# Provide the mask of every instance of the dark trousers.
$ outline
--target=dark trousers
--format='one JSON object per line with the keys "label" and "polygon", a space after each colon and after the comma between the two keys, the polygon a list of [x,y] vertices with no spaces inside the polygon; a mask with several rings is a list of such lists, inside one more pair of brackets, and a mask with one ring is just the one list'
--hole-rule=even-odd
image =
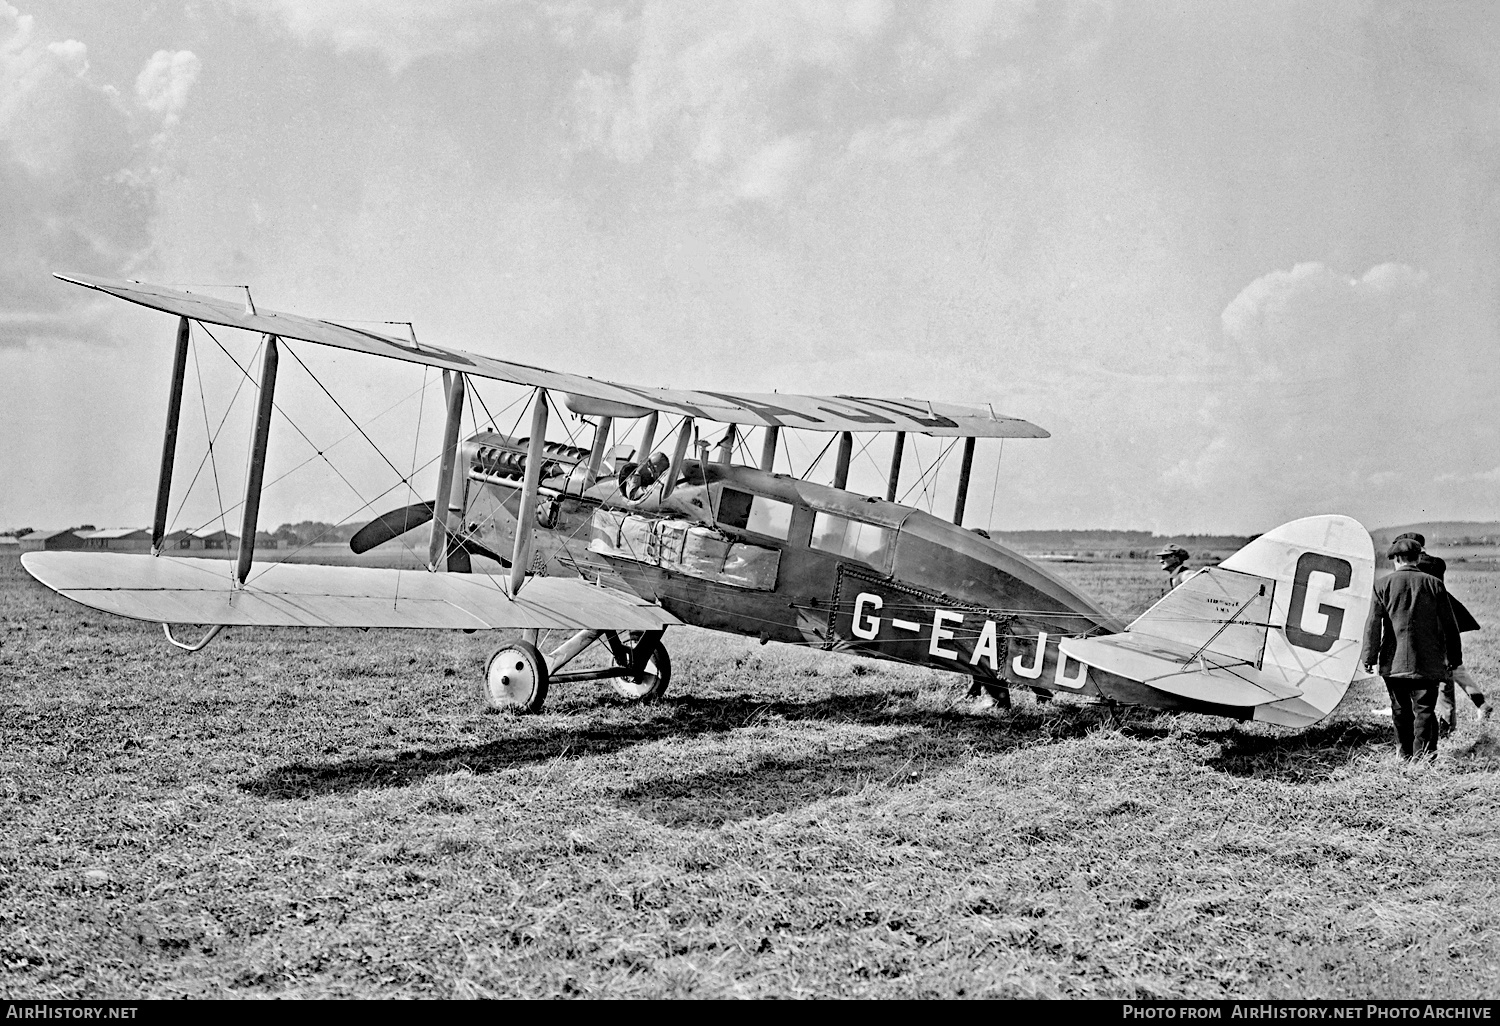
{"label": "dark trousers", "polygon": [[1406,758],[1417,756],[1436,756],[1438,728],[1436,711],[1440,682],[1436,680],[1386,677],[1385,682],[1390,696],[1393,721],[1402,755]]}

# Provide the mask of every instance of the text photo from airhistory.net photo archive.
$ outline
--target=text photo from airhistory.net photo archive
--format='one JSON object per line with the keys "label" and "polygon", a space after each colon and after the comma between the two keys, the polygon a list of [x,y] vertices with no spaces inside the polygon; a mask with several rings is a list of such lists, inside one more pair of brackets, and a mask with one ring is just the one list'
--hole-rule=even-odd
{"label": "text photo from airhistory.net photo archive", "polygon": [[156,1019],[174,999],[1002,999],[1013,1014],[1106,1020],[1489,1019],[1500,1011],[1500,369],[1500,7],[1482,0],[360,0],[0,0],[0,1002],[5,1020]]}

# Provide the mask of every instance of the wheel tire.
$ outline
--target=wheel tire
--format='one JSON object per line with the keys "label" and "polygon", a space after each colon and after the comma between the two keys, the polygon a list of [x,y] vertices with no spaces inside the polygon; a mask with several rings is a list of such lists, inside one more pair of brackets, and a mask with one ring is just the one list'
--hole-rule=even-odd
{"label": "wheel tire", "polygon": [[518,713],[534,713],[541,710],[546,700],[549,678],[545,660],[535,646],[524,641],[517,641],[497,650],[487,662],[484,684],[484,694],[487,705],[491,710]]}
{"label": "wheel tire", "polygon": [[618,694],[631,701],[650,702],[659,699],[667,690],[671,676],[671,663],[665,646],[658,640],[646,662],[644,671],[638,675],[613,678],[612,682]]}

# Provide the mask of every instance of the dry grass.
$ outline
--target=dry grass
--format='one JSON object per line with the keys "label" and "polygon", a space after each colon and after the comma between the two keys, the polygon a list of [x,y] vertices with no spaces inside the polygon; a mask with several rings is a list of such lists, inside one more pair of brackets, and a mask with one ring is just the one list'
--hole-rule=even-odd
{"label": "dry grass", "polygon": [[[481,714],[474,683],[493,639],[450,634],[237,630],[195,657],[167,650],[155,628],[100,616],[43,591],[9,555],[0,561],[0,986],[7,997],[326,996],[1369,996],[1498,997],[1500,851],[1493,842],[1500,746],[1465,707],[1462,729],[1430,769],[1397,762],[1377,690],[1363,684],[1327,722],[1301,734],[1198,717],[1134,716],[1122,726],[1069,699],[988,716],[953,708],[963,683],[942,675],[683,630],[672,632],[676,697],[654,707],[632,707],[593,685],[559,687],[546,715],[526,719]],[[1157,587],[1150,565],[1109,563],[1060,566],[1121,612],[1140,607]],[[1449,582],[1484,622],[1500,625],[1500,574],[1455,568]],[[1471,638],[1470,664],[1483,680],[1500,682],[1493,630]]]}

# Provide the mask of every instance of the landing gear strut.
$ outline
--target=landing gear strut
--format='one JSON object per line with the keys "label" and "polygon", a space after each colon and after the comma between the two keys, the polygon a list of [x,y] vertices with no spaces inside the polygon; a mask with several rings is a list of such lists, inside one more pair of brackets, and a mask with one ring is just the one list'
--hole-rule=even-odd
{"label": "landing gear strut", "polygon": [[659,698],[666,692],[671,676],[671,665],[667,651],[661,641],[659,632],[645,632],[654,636],[647,640],[644,634],[634,633],[628,646],[615,632],[606,632],[605,637],[618,665],[630,671],[625,675],[613,678],[615,691],[623,697],[634,701],[651,702]]}
{"label": "landing gear strut", "polygon": [[[491,710],[533,714],[542,710],[550,683],[611,679],[617,693],[631,701],[650,702],[664,695],[671,678],[671,663],[662,641],[663,631],[626,632],[582,630],[544,656],[536,645],[536,632],[526,632],[526,638],[498,649],[487,662],[484,689],[485,701]],[[557,672],[601,638],[609,648],[615,666],[571,672]]]}

